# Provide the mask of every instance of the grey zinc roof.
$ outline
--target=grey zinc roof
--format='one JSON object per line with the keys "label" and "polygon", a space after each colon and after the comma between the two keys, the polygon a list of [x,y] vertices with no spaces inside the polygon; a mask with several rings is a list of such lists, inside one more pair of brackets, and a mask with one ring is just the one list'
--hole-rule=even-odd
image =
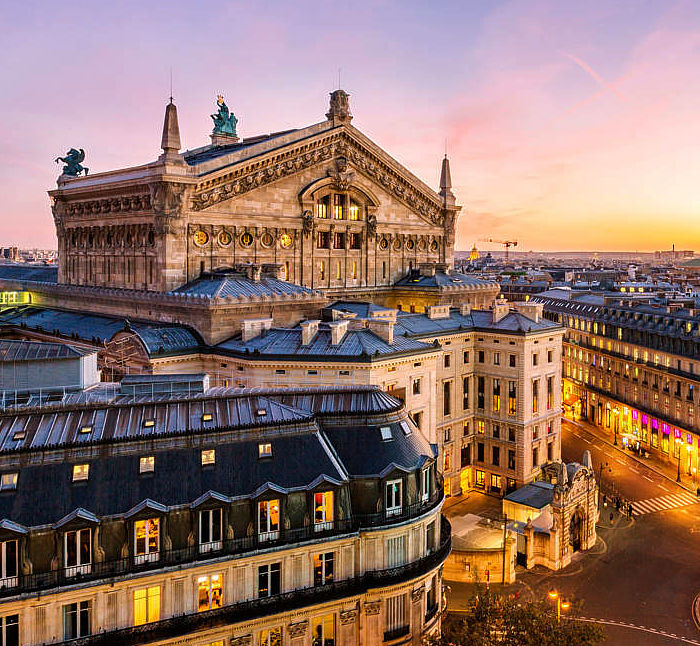
{"label": "grey zinc roof", "polygon": [[244,342],[240,336],[228,340],[218,345],[216,349],[235,353],[239,355],[262,357],[300,357],[341,360],[345,358],[356,359],[360,357],[386,356],[406,352],[427,352],[433,349],[430,345],[394,334],[394,343],[390,345],[387,341],[368,329],[348,330],[339,344],[331,344],[331,331],[327,324],[320,323],[318,331],[308,345],[302,345],[302,328],[273,328],[254,338]]}
{"label": "grey zinc roof", "polygon": [[483,310],[472,310],[469,314],[463,315],[457,310],[451,310],[448,318],[430,318],[425,314],[412,314],[399,312],[395,328],[395,335],[419,336],[431,336],[469,330],[495,330],[505,332],[535,332],[559,328],[557,324],[542,318],[537,322],[518,312],[511,311],[494,324],[492,312]]}
{"label": "grey zinc roof", "polygon": [[499,287],[498,283],[490,282],[471,276],[454,272],[448,273],[437,271],[431,276],[422,275],[418,270],[412,270],[408,275],[401,278],[394,285],[404,287],[433,288],[441,288],[450,287],[454,288],[465,287],[478,287],[482,288],[493,287]]}
{"label": "grey zinc roof", "polygon": [[537,481],[526,485],[506,495],[505,499],[509,501],[529,506],[533,508],[540,509],[551,503],[553,499],[553,495],[554,485],[545,482]]}
{"label": "grey zinc roof", "polygon": [[395,309],[384,307],[370,302],[336,301],[324,309],[329,310],[336,310],[342,312],[347,312],[356,314],[360,318],[371,318],[372,314],[392,312],[396,311]]}
{"label": "grey zinc roof", "polygon": [[[410,422],[405,420],[374,426],[360,425],[351,427],[335,428],[327,428],[325,431],[338,454],[350,477],[383,477],[394,469],[411,470],[421,467],[426,461],[435,457],[433,448],[425,437],[412,427]],[[389,427],[392,438],[389,442],[382,439],[381,427]],[[406,425],[411,429],[410,435],[403,432]]]}
{"label": "grey zinc roof", "polygon": [[[121,318],[63,310],[42,308],[31,306],[23,306],[0,313],[0,323],[22,326],[51,333],[56,332],[62,335],[93,342],[107,343],[116,333],[125,330],[125,319]],[[148,352],[152,354],[160,352],[167,353],[196,349],[199,345],[199,341],[193,332],[182,326],[143,322],[132,322],[129,327],[143,342]]]}
{"label": "grey zinc roof", "polygon": [[[0,415],[0,452],[21,449],[32,449],[97,442],[155,438],[165,435],[206,432],[216,429],[238,429],[270,424],[290,424],[310,421],[313,414],[259,395],[230,394],[225,397],[145,397],[123,398],[107,403],[73,406],[49,405],[40,409]],[[202,421],[205,413],[213,415],[210,422]]]}
{"label": "grey zinc roof", "polygon": [[197,295],[211,298],[276,296],[285,295],[292,295],[307,296],[317,294],[314,290],[286,281],[269,277],[262,277],[257,281],[238,275],[222,275],[216,276],[199,278],[174,290],[174,293]]}
{"label": "grey zinc roof", "polygon": [[292,129],[283,131],[248,137],[236,143],[223,146],[207,146],[189,151],[186,151],[183,156],[188,165],[193,166],[231,153],[248,149],[257,144],[278,138],[296,131],[296,129]]}
{"label": "grey zinc roof", "polygon": [[307,489],[322,477],[340,483],[347,480],[322,435],[317,431],[270,437],[272,458],[259,460],[258,447],[259,439],[240,439],[212,444],[216,451],[215,464],[202,469],[200,448],[188,447],[151,450],[155,458],[155,470],[146,478],[138,478],[140,454],[109,454],[91,462],[88,482],[76,485],[71,482],[72,463],[66,461],[25,466],[20,470],[16,492],[0,497],[0,517],[11,519],[25,526],[39,526],[55,523],[80,507],[99,517],[123,515],[149,499],[162,508],[190,504],[211,490],[226,499],[250,498],[269,486],[283,492]]}
{"label": "grey zinc roof", "polygon": [[78,358],[96,352],[96,350],[87,349],[61,343],[41,342],[14,340],[0,340],[0,361],[4,362],[23,361],[36,361],[52,359],[57,359]]}
{"label": "grey zinc roof", "polygon": [[18,263],[14,264],[0,264],[0,279],[13,280],[23,280],[35,282],[57,283],[58,268],[55,265],[51,266]]}

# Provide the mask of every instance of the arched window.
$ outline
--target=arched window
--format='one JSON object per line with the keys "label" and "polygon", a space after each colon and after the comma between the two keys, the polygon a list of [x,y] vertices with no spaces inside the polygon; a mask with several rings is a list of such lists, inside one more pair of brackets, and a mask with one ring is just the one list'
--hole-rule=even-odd
{"label": "arched window", "polygon": [[362,192],[351,188],[348,192],[339,192],[331,191],[327,192],[322,189],[316,194],[315,203],[315,214],[317,219],[327,219],[357,221],[363,220],[366,206],[372,203]]}

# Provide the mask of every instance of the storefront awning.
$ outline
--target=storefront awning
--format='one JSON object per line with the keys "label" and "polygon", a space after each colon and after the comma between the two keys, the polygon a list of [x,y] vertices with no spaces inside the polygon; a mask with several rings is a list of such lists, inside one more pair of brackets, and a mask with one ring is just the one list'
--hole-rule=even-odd
{"label": "storefront awning", "polygon": [[564,404],[568,406],[572,406],[581,400],[579,396],[574,394],[569,394],[564,400]]}

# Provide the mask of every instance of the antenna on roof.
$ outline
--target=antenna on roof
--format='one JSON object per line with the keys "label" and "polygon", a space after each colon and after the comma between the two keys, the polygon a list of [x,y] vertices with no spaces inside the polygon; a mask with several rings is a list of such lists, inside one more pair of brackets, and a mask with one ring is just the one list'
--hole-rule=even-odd
{"label": "antenna on roof", "polygon": [[341,89],[341,67],[338,67],[338,89]]}
{"label": "antenna on roof", "polygon": [[173,103],[173,74],[172,65],[170,68],[170,103]]}

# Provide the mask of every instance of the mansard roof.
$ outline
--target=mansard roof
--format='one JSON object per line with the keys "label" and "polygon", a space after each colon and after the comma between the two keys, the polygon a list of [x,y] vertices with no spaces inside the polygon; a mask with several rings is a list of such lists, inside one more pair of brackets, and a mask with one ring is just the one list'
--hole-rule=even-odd
{"label": "mansard roof", "polygon": [[484,310],[473,310],[468,314],[463,314],[457,309],[451,309],[447,318],[431,318],[426,314],[412,314],[404,312],[398,312],[394,334],[419,337],[463,332],[471,330],[520,333],[537,332],[560,329],[559,325],[543,318],[536,321],[519,312],[512,310],[500,319],[494,322],[492,312]]}
{"label": "mansard roof", "polygon": [[[117,333],[126,330],[126,318],[115,317],[65,310],[45,308],[28,305],[10,309],[0,313],[0,324],[16,325],[43,332],[52,333],[56,332],[62,335],[89,342],[105,344]],[[128,329],[137,335],[149,354],[158,354],[178,352],[197,349],[200,345],[200,341],[193,331],[183,326],[162,324],[153,322],[135,321],[128,324]]]}
{"label": "mansard roof", "polygon": [[[400,402],[377,388],[348,389],[305,389],[268,391],[267,397],[250,391],[229,391],[217,401],[219,408],[208,408],[214,413],[213,429],[201,429],[199,414],[204,408],[191,408],[196,402],[210,406],[216,398],[208,396],[127,405],[129,417],[121,431],[119,450],[89,445],[118,438],[103,431],[114,406],[48,407],[37,412],[0,415],[0,456],[6,469],[18,470],[17,489],[0,496],[0,517],[30,527],[51,525],[56,529],[77,519],[89,523],[110,517],[131,518],[138,514],[160,514],[174,508],[189,508],[210,501],[227,502],[250,499],[267,494],[285,494],[296,491],[309,491],[320,485],[343,486],[352,477],[380,477],[396,470],[413,471],[436,457],[436,451],[409,420]],[[39,452],[60,445],[62,460],[27,460],[15,454],[23,446]],[[217,416],[222,411],[239,411],[238,419],[258,426],[253,430],[225,428]],[[139,410],[149,411],[170,405],[173,416],[169,441],[158,442],[170,432],[162,423],[160,412],[140,414]],[[76,483],[72,482],[72,463],[89,463],[89,479]],[[144,477],[138,477],[141,456],[153,455],[155,468]],[[216,449],[214,463],[203,467],[200,459],[203,447]],[[95,426],[86,442],[77,436],[84,421],[92,420]],[[272,444],[272,456],[260,459],[259,442]],[[144,429],[141,421],[152,413],[159,422],[151,429]],[[172,433],[183,427],[190,436],[177,442]],[[385,442],[380,427],[389,425],[393,439]],[[11,436],[21,429],[26,432],[23,440],[13,440]],[[58,443],[47,439],[58,425]],[[77,443],[81,445],[78,454],[70,451]],[[279,424],[292,421],[284,430]]]}
{"label": "mansard roof", "polygon": [[414,269],[395,283],[395,286],[403,288],[428,289],[440,289],[438,290],[463,288],[476,289],[500,289],[499,284],[456,272],[436,271],[431,275],[423,275],[419,269]]}
{"label": "mansard roof", "polygon": [[244,341],[238,336],[217,345],[215,350],[250,358],[280,359],[279,358],[314,360],[318,361],[367,360],[378,357],[383,358],[406,353],[421,353],[434,351],[433,347],[424,343],[395,335],[392,344],[369,329],[348,329],[338,344],[333,344],[331,328],[328,323],[321,322],[316,333],[308,344],[302,345],[302,329],[298,326],[294,328],[275,328],[265,331],[250,340]]}
{"label": "mansard roof", "polygon": [[291,282],[268,276],[261,276],[259,280],[253,280],[241,273],[232,271],[227,273],[222,271],[205,274],[190,282],[176,289],[172,293],[194,295],[212,298],[251,298],[288,296],[299,297],[317,296],[321,294],[312,289],[301,286]]}
{"label": "mansard roof", "polygon": [[42,361],[56,359],[76,359],[96,352],[96,349],[87,349],[67,344],[44,342],[38,342],[18,340],[3,340],[0,340],[0,362]]}

